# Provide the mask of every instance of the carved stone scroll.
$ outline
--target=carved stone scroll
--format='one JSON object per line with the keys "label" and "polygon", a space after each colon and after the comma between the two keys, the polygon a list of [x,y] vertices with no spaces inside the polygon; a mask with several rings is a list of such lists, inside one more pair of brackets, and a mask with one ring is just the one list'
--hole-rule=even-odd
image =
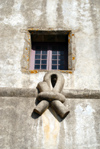
{"label": "carved stone scroll", "polygon": [[37,86],[38,89],[40,93],[38,94],[37,99],[39,102],[39,104],[35,107],[34,112],[38,113],[39,115],[43,115],[42,114],[47,108],[52,107],[58,115],[62,118],[64,118],[69,112],[66,108],[64,104],[65,100],[65,96],[62,94],[61,93],[62,90],[64,85],[65,80],[64,79],[63,75],[59,72],[58,72],[53,71],[49,72],[45,74],[43,82],[40,82]]}

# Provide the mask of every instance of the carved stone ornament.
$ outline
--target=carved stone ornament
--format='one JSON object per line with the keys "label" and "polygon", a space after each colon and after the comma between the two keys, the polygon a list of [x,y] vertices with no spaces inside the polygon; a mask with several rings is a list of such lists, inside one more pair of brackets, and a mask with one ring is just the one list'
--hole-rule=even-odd
{"label": "carved stone ornament", "polygon": [[50,107],[62,118],[64,118],[69,112],[65,106],[64,104],[65,100],[65,97],[62,93],[61,95],[62,88],[63,90],[64,83],[65,81],[63,76],[60,72],[52,71],[50,72],[49,72],[45,74],[43,82],[38,83],[37,87],[40,93],[38,94],[37,99],[39,102],[37,106],[35,107],[34,112],[40,115],[42,115],[42,114],[46,109]]}

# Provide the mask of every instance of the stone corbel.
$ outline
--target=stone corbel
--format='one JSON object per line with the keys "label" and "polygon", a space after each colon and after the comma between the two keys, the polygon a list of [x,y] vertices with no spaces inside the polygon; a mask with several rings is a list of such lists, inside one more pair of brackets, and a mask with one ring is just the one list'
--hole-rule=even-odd
{"label": "stone corbel", "polygon": [[37,99],[39,102],[39,104],[35,107],[34,112],[40,115],[42,115],[45,110],[50,107],[62,118],[64,118],[69,112],[65,106],[64,103],[66,98],[65,97],[63,94],[61,94],[65,81],[63,76],[60,72],[52,71],[53,72],[49,72],[45,74],[43,82],[38,83],[37,88],[39,91],[39,95],[38,93]]}

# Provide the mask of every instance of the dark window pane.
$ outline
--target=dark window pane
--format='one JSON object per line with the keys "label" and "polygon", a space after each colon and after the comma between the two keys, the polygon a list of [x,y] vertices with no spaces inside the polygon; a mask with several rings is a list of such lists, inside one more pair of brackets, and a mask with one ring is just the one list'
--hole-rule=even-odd
{"label": "dark window pane", "polygon": [[64,57],[65,56],[62,55],[58,56],[58,59],[64,59]]}
{"label": "dark window pane", "polygon": [[46,69],[46,65],[41,65],[41,69]]}
{"label": "dark window pane", "polygon": [[64,51],[58,51],[58,55],[59,54],[63,55],[64,53]]}
{"label": "dark window pane", "polygon": [[60,65],[64,64],[64,61],[62,60],[60,60],[59,59],[58,64],[62,64]]}
{"label": "dark window pane", "polygon": [[63,70],[64,70],[64,65],[60,65],[59,64],[58,69]]}
{"label": "dark window pane", "polygon": [[35,64],[40,64],[40,60],[35,60]]}
{"label": "dark window pane", "polygon": [[46,60],[42,60],[42,64],[46,64],[47,61]]}
{"label": "dark window pane", "polygon": [[35,55],[35,59],[40,59],[40,55]]}
{"label": "dark window pane", "polygon": [[52,55],[52,59],[57,59],[57,56],[55,55],[56,56]]}
{"label": "dark window pane", "polygon": [[57,65],[52,65],[52,69],[57,69]]}
{"label": "dark window pane", "polygon": [[47,59],[47,55],[42,55],[42,59]]}
{"label": "dark window pane", "polygon": [[42,50],[45,51],[47,50],[47,46],[43,46]]}
{"label": "dark window pane", "polygon": [[40,69],[40,65],[35,65],[35,69]]}
{"label": "dark window pane", "polygon": [[52,50],[58,51],[57,50],[57,46],[52,46]]}
{"label": "dark window pane", "polygon": [[40,51],[36,51],[36,54],[40,54],[42,52]]}
{"label": "dark window pane", "polygon": [[57,51],[52,51],[52,54],[57,54]]}
{"label": "dark window pane", "polygon": [[47,54],[47,51],[42,51],[42,54]]}
{"label": "dark window pane", "polygon": [[40,50],[41,48],[41,46],[36,46],[36,50]]}
{"label": "dark window pane", "polygon": [[64,46],[60,45],[62,46],[59,46],[59,51],[63,51],[64,50]]}
{"label": "dark window pane", "polygon": [[57,61],[56,60],[52,60],[52,64],[57,64]]}

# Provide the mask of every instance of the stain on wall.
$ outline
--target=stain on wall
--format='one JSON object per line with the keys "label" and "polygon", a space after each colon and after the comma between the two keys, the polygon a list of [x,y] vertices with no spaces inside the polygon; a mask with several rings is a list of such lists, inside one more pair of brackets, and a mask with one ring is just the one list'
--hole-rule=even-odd
{"label": "stain on wall", "polygon": [[61,149],[66,148],[70,149],[75,148],[80,149],[88,148],[95,149],[99,149],[100,147],[100,115],[99,117],[100,109],[99,107],[100,101],[99,99],[66,99],[67,104],[69,109],[70,109],[70,114],[63,120],[62,120],[55,115],[54,111],[51,111],[51,109],[46,110],[44,114],[40,117],[36,118],[37,117],[31,117],[31,115],[35,105],[35,98],[29,97],[0,97],[0,103],[1,107],[0,112],[0,117],[1,121],[0,126],[0,134],[1,148],[6,149],[14,149],[12,148],[19,149],[23,148],[34,149],[48,149],[46,148],[55,149]]}

